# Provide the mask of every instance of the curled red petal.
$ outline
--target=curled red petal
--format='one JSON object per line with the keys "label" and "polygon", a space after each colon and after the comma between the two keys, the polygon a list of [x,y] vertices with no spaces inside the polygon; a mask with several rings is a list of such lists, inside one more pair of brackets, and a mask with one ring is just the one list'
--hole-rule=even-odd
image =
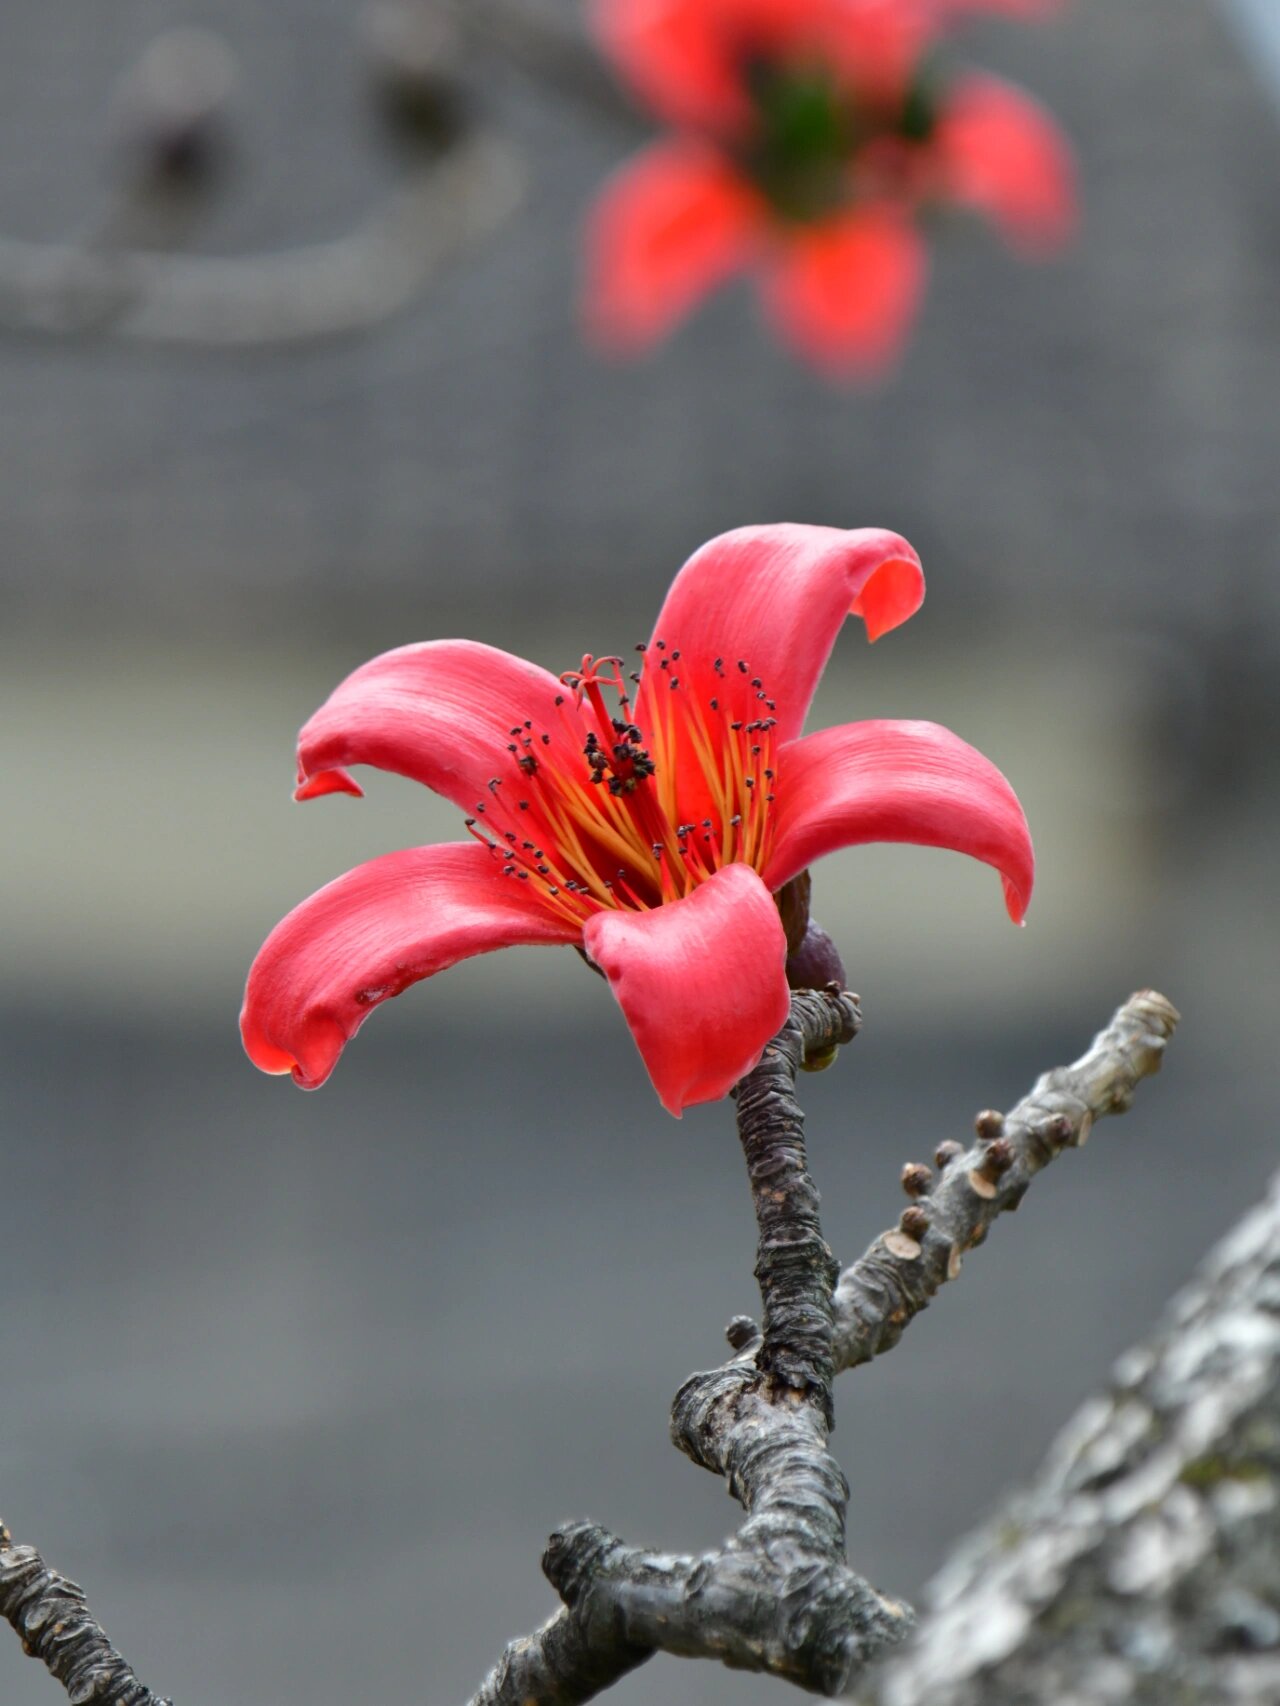
{"label": "curled red petal", "polygon": [[873,720],[825,729],[786,746],[779,754],[774,844],[763,880],[775,891],[822,855],[845,846],[881,842],[934,846],[960,852],[993,866],[1001,875],[1010,918],[1021,923],[1030,899],[1034,880],[1034,854],[1025,815],[1011,785],[991,762],[949,730],[928,722]]}
{"label": "curled red petal", "polygon": [[1074,160],[1068,141],[1047,111],[1027,93],[994,77],[974,73],[955,81],[939,118],[932,146],[944,195],[972,207],[992,220],[1013,248],[1034,258],[1059,249],[1073,234],[1079,218]]}
{"label": "curled red petal", "polygon": [[722,154],[700,142],[678,140],[655,144],[624,165],[602,191],[587,222],[583,310],[587,331],[601,347],[620,353],[637,353],[663,337],[701,298],[750,259],[765,219],[758,194]]}
{"label": "curled red petal", "polygon": [[899,358],[922,301],[927,277],[927,257],[924,243],[905,210],[883,205],[864,207],[789,235],[761,284],[765,309],[784,341],[825,376],[838,380],[872,380],[884,374]]}
{"label": "curled red petal", "polygon": [[787,943],[776,905],[758,875],[744,864],[724,866],[685,898],[645,912],[610,910],[594,914],[584,929],[584,946],[609,980],[662,1104],[677,1118],[689,1106],[719,1098],[757,1064],[766,1045],[786,1020],[790,1002],[784,970]]}
{"label": "curled red petal", "polygon": [[[924,601],[924,578],[917,553],[902,536],[875,527],[852,530],[786,523],[742,527],[706,542],[683,566],[665,597],[651,638],[635,716],[643,728],[663,703],[670,703],[679,737],[687,699],[702,709],[712,697],[730,717],[776,717],[775,739],[782,742],[798,735],[820,676],[846,616],[861,615],[872,640],[909,619]],[[681,685],[674,694],[667,685],[674,675]],[[663,672],[661,657],[676,660]]]}
{"label": "curled red petal", "polygon": [[470,641],[446,640],[406,646],[376,657],[349,675],[300,731],[298,745],[299,800],[337,791],[360,793],[345,767],[364,763],[418,780],[470,812],[483,797],[490,778],[511,775],[515,762],[508,750],[513,726],[531,718],[541,730],[559,727],[555,698],[564,691],[554,676],[537,666],[498,649]]}
{"label": "curled red petal", "polygon": [[477,843],[430,846],[392,853],[355,868],[309,897],[276,926],[257,955],[248,977],[240,1024],[245,1049],[255,1064],[268,1073],[290,1073],[302,1088],[317,1088],[329,1076],[345,1044],[379,1003],[462,959],[511,945],[573,943],[579,934],[528,899],[523,883],[503,877],[493,857]]}

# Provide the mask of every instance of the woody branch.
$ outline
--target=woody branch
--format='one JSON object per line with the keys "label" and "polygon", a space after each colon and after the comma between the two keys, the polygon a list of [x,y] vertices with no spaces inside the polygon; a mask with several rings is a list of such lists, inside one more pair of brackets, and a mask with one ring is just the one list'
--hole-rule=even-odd
{"label": "woody branch", "polygon": [[1149,991],[1131,997],[1079,1062],[1045,1075],[1009,1116],[979,1115],[979,1146],[967,1155],[957,1143],[941,1146],[942,1182],[930,1194],[928,1169],[908,1166],[905,1180],[915,1200],[900,1222],[839,1278],[819,1225],[817,1193],[807,1173],[794,1077],[805,1055],[819,1057],[856,1033],[860,1017],[854,996],[797,992],[788,1024],[737,1091],[739,1126],[756,1208],[764,1331],[740,1317],[728,1329],[737,1356],[717,1370],[692,1377],[675,1397],[671,1428],[673,1442],[696,1462],[724,1476],[747,1512],[747,1521],[721,1548],[697,1558],[632,1549],[592,1523],[575,1524],[554,1534],[541,1562],[564,1607],[541,1630],[510,1645],[469,1706],[512,1706],[531,1699],[566,1706],[587,1700],[658,1650],[765,1671],[827,1696],[846,1692],[872,1655],[903,1638],[913,1623],[910,1609],[880,1595],[848,1566],[844,1552],[848,1485],[827,1448],[834,1374],[889,1348],[943,1282],[959,1273],[959,1253],[982,1240],[996,1215],[1017,1206],[1032,1176],[1066,1147],[1081,1145],[1097,1118],[1126,1109],[1138,1081],[1156,1070],[1179,1016],[1164,998]]}
{"label": "woody branch", "polygon": [[[879,1594],[848,1565],[844,1546],[848,1485],[828,1448],[834,1374],[888,1349],[1002,1211],[1016,1207],[1033,1175],[1066,1148],[1082,1144],[1097,1118],[1126,1109],[1138,1080],[1155,1071],[1179,1017],[1166,999],[1148,991],[1131,998],[1075,1065],[1046,1074],[1008,1116],[979,1115],[977,1147],[941,1146],[939,1183],[919,1164],[903,1172],[911,1203],[900,1222],[840,1276],[821,1233],[817,1191],[807,1171],[795,1077],[805,1058],[819,1059],[854,1036],[861,1020],[855,997],[834,991],[794,993],[789,1021],[737,1092],[739,1129],[756,1209],[763,1329],[741,1316],[728,1327],[735,1355],[720,1368],[690,1377],[672,1404],[672,1441],[696,1462],[722,1476],[747,1513],[745,1522],[722,1547],[700,1556],[667,1555],[627,1546],[594,1523],[571,1524],[550,1537],[542,1568],[564,1603],[543,1629],[510,1645],[470,1706],[510,1706],[533,1699],[548,1706],[577,1706],[660,1650],[766,1672],[828,1696],[848,1691],[873,1655],[903,1639],[914,1621],[909,1608]],[[0,1612],[75,1701],[107,1706],[167,1706],[137,1680],[89,1612],[81,1591],[0,1529]]]}

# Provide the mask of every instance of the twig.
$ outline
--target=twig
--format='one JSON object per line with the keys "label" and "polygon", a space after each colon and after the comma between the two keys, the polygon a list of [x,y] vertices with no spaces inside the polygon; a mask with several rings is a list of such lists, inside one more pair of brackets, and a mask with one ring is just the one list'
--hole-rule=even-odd
{"label": "twig", "polygon": [[173,1706],[144,1686],[114,1648],[88,1610],[82,1588],[49,1568],[33,1547],[13,1545],[8,1529],[0,1522],[0,1613],[17,1633],[28,1656],[40,1659],[66,1692],[73,1706]]}
{"label": "twig", "polygon": [[34,243],[0,235],[0,327],[23,332],[70,334],[110,331],[114,336],[145,342],[230,348],[300,343],[366,331],[413,304],[442,264],[496,227],[515,208],[523,192],[524,174],[512,150],[496,136],[479,131],[439,160],[415,168],[354,231],[324,243],[244,257],[184,256],[155,251]]}
{"label": "twig", "polygon": [[1033,1176],[1068,1147],[1082,1148],[1098,1118],[1127,1110],[1138,1082],[1157,1071],[1180,1016],[1166,998],[1149,989],[1132,995],[1075,1064],[1046,1073],[1007,1116],[988,1111],[977,1116],[978,1143],[966,1152],[956,1143],[942,1144],[934,1157],[942,1174],[935,1188],[928,1168],[918,1165],[904,1169],[903,1184],[915,1201],[895,1229],[881,1235],[859,1259],[842,1273],[836,1286],[834,1351],[837,1371],[852,1368],[895,1346],[910,1322],[946,1281],[957,1277],[964,1254],[983,1241],[997,1215],[1017,1208]]}
{"label": "twig", "polygon": [[798,1065],[853,1037],[860,1019],[854,997],[796,993],[789,1023],[737,1092],[739,1126],[756,1206],[764,1328],[740,1316],[728,1328],[737,1356],[719,1370],[694,1376],[677,1394],[672,1413],[672,1440],[696,1462],[724,1476],[749,1516],[723,1548],[698,1558],[666,1556],[629,1548],[594,1524],[575,1524],[553,1535],[542,1566],[565,1606],[541,1631],[510,1645],[469,1706],[578,1706],[658,1650],[770,1673],[829,1696],[847,1691],[872,1655],[903,1638],[913,1623],[910,1609],[880,1596],[845,1563],[846,1481],[827,1449],[834,1373],[890,1348],[1000,1212],[1016,1207],[1032,1175],[1069,1144],[1083,1144],[1095,1119],[1127,1108],[1137,1082],[1155,1070],[1179,1016],[1164,997],[1144,991],[1124,1004],[1081,1061],[1045,1075],[1010,1115],[979,1115],[979,1144],[967,1156],[958,1144],[942,1145],[937,1158],[944,1177],[931,1196],[929,1170],[909,1167],[903,1181],[914,1201],[895,1230],[885,1234],[832,1287],[835,1268],[818,1221],[818,1197],[805,1166],[801,1116],[793,1088]]}
{"label": "twig", "polygon": [[[671,1424],[672,1441],[696,1462],[723,1477],[748,1514],[724,1546],[698,1557],[658,1554],[627,1546],[593,1523],[570,1524],[552,1536],[541,1563],[563,1606],[538,1632],[510,1645],[470,1706],[579,1706],[659,1650],[765,1672],[829,1696],[847,1691],[873,1655],[903,1639],[914,1621],[910,1609],[878,1593],[845,1562],[845,1519],[849,1488],[827,1445],[834,1373],[888,1349],[1002,1211],[1016,1207],[1032,1175],[1066,1146],[1083,1144],[1095,1119],[1127,1108],[1137,1083],[1156,1069],[1179,1016],[1165,998],[1148,991],[1131,998],[1076,1065],[1046,1074],[1010,1115],[980,1114],[975,1149],[945,1143],[936,1156],[943,1176],[935,1189],[929,1169],[912,1165],[903,1176],[913,1205],[839,1280],[819,1223],[817,1193],[807,1171],[795,1076],[806,1060],[820,1061],[856,1033],[860,1019],[855,997],[832,990],[793,993],[790,1019],[737,1090],[739,1128],[756,1210],[764,1331],[740,1316],[727,1329],[736,1356],[717,1369],[690,1377],[675,1398]],[[90,1615],[81,1591],[0,1530],[0,1611],[64,1687],[75,1706],[170,1706],[140,1684]]]}

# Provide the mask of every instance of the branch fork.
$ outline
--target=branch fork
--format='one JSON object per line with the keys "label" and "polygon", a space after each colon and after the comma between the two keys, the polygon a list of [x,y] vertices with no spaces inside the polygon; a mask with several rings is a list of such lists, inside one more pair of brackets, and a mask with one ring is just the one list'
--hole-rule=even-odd
{"label": "branch fork", "polygon": [[[469,1706],[579,1706],[660,1650],[768,1673],[828,1697],[848,1693],[872,1657],[903,1640],[915,1622],[910,1607],[879,1592],[849,1565],[846,1554],[847,1481],[829,1449],[835,1376],[891,1348],[1001,1214],[1017,1207],[1035,1174],[1069,1147],[1082,1147],[1098,1118],[1127,1109],[1139,1081],[1157,1070],[1179,1015],[1163,996],[1143,990],[1124,1004],[1078,1062],[1045,1074],[1011,1112],[978,1114],[973,1144],[941,1143],[930,1166],[908,1162],[900,1179],[909,1204],[859,1259],[841,1273],[821,1230],[818,1193],[808,1172],[795,1077],[804,1066],[825,1066],[862,1022],[856,996],[832,987],[793,992],[789,1020],[735,1091],[739,1129],[757,1221],[761,1326],[741,1315],[728,1324],[731,1359],[686,1381],[672,1403],[671,1440],[697,1464],[723,1477],[746,1517],[723,1546],[698,1556],[664,1554],[630,1546],[592,1522],[567,1524],[550,1537],[541,1567],[563,1604],[542,1629],[509,1645]],[[0,1612],[80,1706],[170,1706],[140,1684],[88,1612],[82,1592],[0,1528]]]}

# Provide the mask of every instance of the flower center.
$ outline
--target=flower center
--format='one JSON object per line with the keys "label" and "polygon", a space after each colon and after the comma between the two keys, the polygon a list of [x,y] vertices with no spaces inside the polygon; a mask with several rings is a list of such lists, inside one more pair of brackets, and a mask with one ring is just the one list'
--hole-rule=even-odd
{"label": "flower center", "polygon": [[806,69],[758,63],[748,67],[748,80],[758,116],[758,131],[746,165],[781,220],[803,222],[820,219],[849,200],[848,162],[857,144],[859,131],[852,104],[827,68]]}
{"label": "flower center", "polygon": [[747,58],[745,74],[757,115],[755,132],[742,163],[780,220],[788,224],[818,222],[849,205],[865,192],[910,194],[913,184],[913,157],[931,140],[937,124],[940,82],[933,65],[923,62],[900,97],[885,101],[857,94],[833,67]]}
{"label": "flower center", "polygon": [[[681,653],[657,639],[646,657],[645,727],[635,722],[621,658],[584,656],[580,669],[562,674],[555,727],[544,728],[527,719],[511,727],[504,774],[494,775],[466,828],[500,860],[504,876],[529,885],[532,895],[554,913],[579,924],[603,908],[646,909],[683,897],[727,863],[742,862],[762,871],[770,853],[775,774],[775,706],[745,660],[681,675]],[[764,714],[740,715],[744,700]]]}

